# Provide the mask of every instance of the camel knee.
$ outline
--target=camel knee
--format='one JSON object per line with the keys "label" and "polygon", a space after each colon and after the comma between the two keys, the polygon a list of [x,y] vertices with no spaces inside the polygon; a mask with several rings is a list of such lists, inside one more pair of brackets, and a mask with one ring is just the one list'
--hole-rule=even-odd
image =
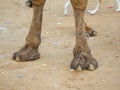
{"label": "camel knee", "polygon": [[83,10],[86,9],[87,4],[88,0],[71,0],[71,3],[74,8]]}
{"label": "camel knee", "polygon": [[46,0],[31,0],[33,4],[33,6],[39,6],[44,5],[44,4]]}

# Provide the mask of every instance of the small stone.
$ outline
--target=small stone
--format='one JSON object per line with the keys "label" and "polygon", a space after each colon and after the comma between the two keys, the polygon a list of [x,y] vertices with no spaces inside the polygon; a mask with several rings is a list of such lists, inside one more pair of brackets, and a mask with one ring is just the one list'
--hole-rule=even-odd
{"label": "small stone", "polygon": [[1,54],[3,51],[0,51]]}
{"label": "small stone", "polygon": [[46,32],[46,34],[49,34],[49,32]]}
{"label": "small stone", "polygon": [[90,37],[90,38],[88,39],[93,40],[95,39]]}
{"label": "small stone", "polygon": [[106,82],[106,80],[102,80],[102,82]]}
{"label": "small stone", "polygon": [[23,30],[23,31],[28,29],[25,28],[20,29]]}
{"label": "small stone", "polygon": [[92,54],[95,52],[91,51]]}
{"label": "small stone", "polygon": [[54,84],[54,87],[57,88],[60,86],[58,84]]}
{"label": "small stone", "polygon": [[59,46],[63,43],[59,42],[54,42],[52,43],[56,46]]}
{"label": "small stone", "polygon": [[21,78],[24,76],[21,74],[16,77]]}
{"label": "small stone", "polygon": [[74,72],[74,69],[69,70],[72,72]]}
{"label": "small stone", "polygon": [[0,30],[6,30],[8,29],[4,27],[0,27]]}
{"label": "small stone", "polygon": [[62,25],[62,23],[60,22],[55,23],[58,25]]}
{"label": "small stone", "polygon": [[2,72],[3,75],[5,72]]}
{"label": "small stone", "polygon": [[58,33],[57,35],[59,36],[62,35]]}
{"label": "small stone", "polygon": [[41,65],[46,67],[47,65],[48,64],[43,64]]}
{"label": "small stone", "polygon": [[69,89],[70,88],[74,87],[72,85],[68,85]]}

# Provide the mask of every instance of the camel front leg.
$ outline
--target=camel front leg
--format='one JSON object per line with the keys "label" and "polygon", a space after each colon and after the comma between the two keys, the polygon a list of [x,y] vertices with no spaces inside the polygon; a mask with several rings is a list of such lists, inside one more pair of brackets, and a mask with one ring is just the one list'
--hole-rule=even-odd
{"label": "camel front leg", "polygon": [[28,34],[26,38],[26,42],[24,46],[25,47],[22,47],[19,51],[14,53],[12,59],[18,61],[26,61],[35,60],[41,57],[40,56],[38,49],[41,42],[41,35],[42,19],[43,9],[45,1],[46,0],[28,0],[32,2],[33,10],[33,14],[31,26]]}
{"label": "camel front leg", "polygon": [[71,1],[73,8],[75,20],[76,32],[76,41],[75,46],[73,52],[74,56],[72,61],[71,64],[71,69],[77,70],[78,69],[81,71],[85,69],[88,70],[95,70],[98,66],[98,64],[96,60],[92,57],[91,52],[88,46],[87,41],[85,37],[85,29],[84,16],[84,12],[86,8],[87,4],[87,0],[71,0]]}

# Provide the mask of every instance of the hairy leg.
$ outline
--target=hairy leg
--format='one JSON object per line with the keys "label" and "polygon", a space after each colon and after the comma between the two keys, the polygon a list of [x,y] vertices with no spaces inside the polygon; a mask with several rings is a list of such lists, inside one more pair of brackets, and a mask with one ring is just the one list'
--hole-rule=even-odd
{"label": "hairy leg", "polygon": [[85,29],[84,16],[84,12],[86,8],[87,4],[87,0],[71,0],[71,1],[73,8],[75,20],[76,32],[76,41],[75,46],[73,50],[73,55],[74,55],[73,59],[71,63],[71,69],[77,70],[78,68],[80,71],[85,69],[88,70],[95,70],[98,66],[98,64],[96,60],[92,57],[91,52],[88,46],[87,41],[85,37]]}
{"label": "hairy leg", "polygon": [[26,38],[26,42],[24,46],[17,52],[14,53],[12,59],[18,61],[26,61],[35,60],[41,57],[40,56],[40,55],[38,51],[39,46],[41,42],[41,35],[42,19],[43,9],[45,1],[46,0],[28,0],[32,2],[31,5],[32,3],[33,10],[33,14],[31,26],[28,34]]}

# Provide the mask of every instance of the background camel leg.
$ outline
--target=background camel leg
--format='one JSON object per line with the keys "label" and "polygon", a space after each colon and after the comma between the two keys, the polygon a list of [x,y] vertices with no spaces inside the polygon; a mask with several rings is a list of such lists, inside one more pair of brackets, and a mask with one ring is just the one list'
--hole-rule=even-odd
{"label": "background camel leg", "polygon": [[95,70],[98,66],[98,64],[96,60],[92,57],[91,52],[88,46],[87,41],[85,37],[85,29],[84,16],[84,12],[86,8],[87,4],[87,0],[71,0],[71,1],[73,8],[75,20],[76,32],[76,41],[75,46],[73,51],[74,57],[71,63],[71,69],[75,69],[75,70],[79,69],[81,71],[85,69],[90,70]]}
{"label": "background camel leg", "polygon": [[[38,51],[38,48],[41,42],[41,35],[42,19],[43,9],[45,1],[46,0],[32,0],[32,2],[31,5],[32,3],[33,10],[33,14],[31,26],[28,34],[26,38],[26,42],[24,46],[25,47],[22,47],[19,51],[14,53],[12,59],[18,61],[27,61],[34,60],[40,58],[40,55]],[[30,1],[31,1],[31,0],[28,0]]]}
{"label": "background camel leg", "polygon": [[85,23],[85,30],[87,34],[88,32],[89,36],[96,36],[97,34],[97,32],[92,28],[88,26],[86,22]]}

